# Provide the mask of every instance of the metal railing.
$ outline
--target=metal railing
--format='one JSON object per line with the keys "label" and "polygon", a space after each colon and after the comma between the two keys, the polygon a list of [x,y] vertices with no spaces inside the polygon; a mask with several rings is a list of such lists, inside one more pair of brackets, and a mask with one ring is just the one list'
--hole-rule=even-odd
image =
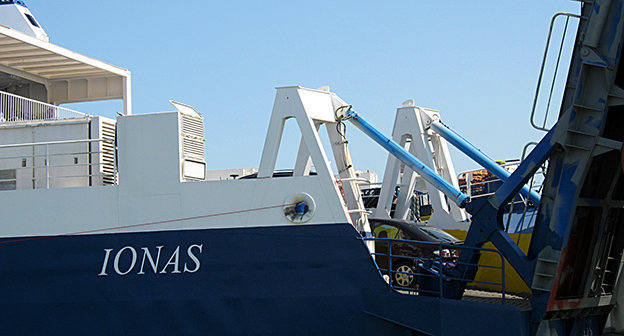
{"label": "metal railing", "polygon": [[[547,131],[551,128],[547,124],[549,120],[549,115],[551,106],[553,103],[553,95],[561,62],[561,58],[566,41],[567,33],[570,22],[570,18],[581,19],[580,15],[568,13],[557,13],[552,18],[545,48],[542,62],[537,84],[530,119],[530,123],[536,130]],[[544,114],[541,124],[535,121],[535,114],[537,107],[541,89],[545,69],[551,44],[551,41],[556,20],[560,17],[565,18],[565,21],[563,30],[554,67]]]}
{"label": "metal railing", "polygon": [[[546,176],[546,172],[548,161],[546,161],[534,175],[530,178],[529,183],[530,188],[541,194],[543,188],[543,184]],[[515,243],[519,244],[521,238],[523,233],[524,224],[524,220],[527,215],[528,206],[528,202],[525,202],[525,207],[522,216],[523,221],[520,225],[519,234]],[[521,162],[525,160],[529,148],[538,144],[537,142],[529,142],[524,146],[521,157]],[[529,225],[533,224],[536,219],[537,215],[537,209],[535,209],[535,212],[531,214],[531,218],[529,218]]]}
{"label": "metal railing", "polygon": [[[503,223],[506,232],[511,233],[518,233],[522,234],[523,231],[532,227],[536,218],[536,206],[520,194],[519,194],[506,205],[506,218]],[[494,194],[504,181],[491,175],[492,178],[483,181],[473,182],[472,172],[462,173],[466,181],[465,185],[460,185],[460,189],[474,199],[482,197],[488,197]],[[540,194],[541,192],[542,183],[536,184],[533,177],[529,182],[528,188]],[[512,222],[513,215],[520,212],[521,216],[518,222]],[[517,162],[510,165],[518,165]]]}
{"label": "metal railing", "polygon": [[[400,291],[407,294],[446,297],[451,296],[452,287],[451,282],[463,282],[467,285],[472,284],[488,285],[498,289],[496,292],[500,293],[503,305],[506,301],[505,276],[505,260],[503,256],[498,250],[432,242],[385,238],[360,238],[365,241],[374,241],[376,247],[386,245],[388,253],[372,252],[377,268],[382,276],[389,275],[388,283],[391,289]],[[443,257],[444,251],[460,251],[466,249],[475,250],[481,253],[494,253],[500,257],[500,266],[477,263],[476,264],[459,262],[456,258]],[[452,275],[452,269],[461,266],[466,268],[487,269],[496,271],[500,270],[500,282],[485,281],[472,279],[468,280]],[[417,256],[394,253],[393,248],[397,243],[423,247],[438,255],[434,257]],[[389,265],[381,268],[380,264]]]}
{"label": "metal railing", "polygon": [[88,114],[83,113],[57,106],[45,103],[6,92],[0,91],[0,123],[7,122],[49,120],[87,118]]}
{"label": "metal railing", "polygon": [[[458,179],[460,186],[460,190],[470,196],[471,198],[492,195],[504,181],[485,169],[478,169],[476,170],[466,171],[458,174]],[[511,172],[515,170],[520,163],[518,160],[513,160],[499,165],[502,167]],[[473,182],[475,173],[482,175],[487,173],[489,175],[483,177],[487,178],[486,180],[475,182]]]}
{"label": "metal railing", "polygon": [[[4,178],[0,175],[0,183],[5,186],[2,190],[49,188],[57,188],[81,186],[110,185],[117,184],[117,176],[116,153],[114,139],[82,139],[74,140],[0,145],[0,172],[12,172]],[[15,183],[13,188],[6,187],[7,183]],[[26,172],[23,174],[14,172]]]}

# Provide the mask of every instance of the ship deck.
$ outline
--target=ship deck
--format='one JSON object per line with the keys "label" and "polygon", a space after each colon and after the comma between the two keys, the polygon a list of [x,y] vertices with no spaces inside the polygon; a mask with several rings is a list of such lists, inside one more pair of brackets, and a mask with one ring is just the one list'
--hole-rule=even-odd
{"label": "ship deck", "polygon": [[531,309],[530,299],[527,297],[519,296],[506,293],[504,303],[501,292],[493,292],[480,290],[466,289],[462,298],[463,301],[468,301],[484,303],[503,304],[517,307],[523,311],[530,311]]}

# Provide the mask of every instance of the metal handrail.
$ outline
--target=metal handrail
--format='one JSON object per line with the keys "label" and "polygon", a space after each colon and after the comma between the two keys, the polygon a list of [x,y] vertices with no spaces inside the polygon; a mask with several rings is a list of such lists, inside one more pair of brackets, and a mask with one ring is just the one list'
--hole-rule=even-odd
{"label": "metal handrail", "polygon": [[[530,217],[527,217],[528,209],[535,207],[535,204],[529,202],[529,199],[519,194],[518,197],[513,198],[507,205],[509,206],[507,221],[505,227],[505,231],[508,232],[512,222],[511,214],[517,212],[513,209],[522,210],[522,216],[515,226],[520,231],[525,227],[525,223],[528,223],[527,228],[530,226],[534,218],[534,213],[532,213]],[[467,182],[465,186],[461,186],[460,189],[464,190],[470,197],[474,199],[491,196],[495,194],[497,190],[475,194],[474,191],[475,187],[482,187],[485,191],[492,183],[503,182],[501,179],[495,179],[472,183]],[[530,179],[529,188],[539,194],[541,190],[538,186],[533,185],[533,179]],[[514,207],[519,206],[518,209]],[[518,240],[519,242],[520,237],[519,235]]]}
{"label": "metal handrail", "polygon": [[[115,145],[115,141],[112,139],[100,138],[102,139],[89,139],[69,140],[25,143],[0,145],[0,150],[5,149],[32,147],[44,147],[45,152],[41,154],[30,153],[26,156],[32,160],[32,166],[25,163],[21,166],[7,169],[45,169],[45,188],[49,189],[51,180],[56,179],[86,177],[106,177],[112,179],[112,184],[117,184],[117,161]],[[50,153],[50,146],[72,144],[89,144],[99,142],[105,142],[111,144],[114,148],[109,150],[105,149],[92,151],[76,151],[60,153]],[[109,158],[97,163],[88,162],[84,163],[66,164],[50,165],[50,158],[64,156],[89,155],[99,155],[101,154],[110,155]],[[67,168],[70,167],[89,167],[89,174],[57,175],[50,175],[50,168]],[[112,173],[98,172],[91,172],[91,167],[99,167],[104,167],[108,166],[112,167]],[[17,156],[0,156],[0,160],[11,160],[24,158],[24,154]],[[35,164],[34,158],[44,158],[44,165],[39,165]],[[27,179],[34,182],[41,179],[41,177],[34,177]],[[10,182],[18,179],[0,179],[0,182]]]}
{"label": "metal handrail", "polygon": [[42,102],[2,91],[0,91],[0,123],[24,121],[41,121],[48,120],[71,119],[84,119],[90,116],[84,113]]}
{"label": "metal handrail", "polygon": [[[504,180],[496,177],[492,174],[492,179],[482,181],[478,182],[472,182],[472,174],[479,171],[488,170],[486,169],[476,169],[478,170],[473,170],[461,172],[457,175],[458,180],[464,177],[465,181],[465,185],[460,185],[460,189],[471,197],[478,197],[489,196],[495,193],[494,192],[477,194],[478,195],[472,194],[472,188],[475,186],[479,187],[482,186],[487,186],[493,183],[500,182],[504,182]],[[518,166],[522,160],[518,161],[514,161],[506,163],[501,165],[501,167],[505,168],[507,167]],[[525,146],[525,151],[526,149],[531,143],[530,143]],[[523,158],[526,152],[523,151]],[[533,189],[530,185],[528,189]]]}
{"label": "metal handrail", "polygon": [[336,179],[336,181],[345,182],[354,181],[358,183],[364,184],[368,184],[371,182],[367,179],[358,177],[351,177],[347,178],[340,178]]}
{"label": "metal handrail", "polygon": [[[106,150],[104,151],[79,152],[58,153],[50,154],[47,155],[50,157],[57,156],[78,155],[101,154],[114,154],[114,150]],[[23,158],[23,155],[18,155],[16,156],[4,156],[0,157],[0,159],[18,159]],[[29,154],[28,157],[31,158],[46,157],[46,155],[44,154]],[[30,168],[43,168],[41,167],[31,166]],[[60,166],[54,166],[57,167],[61,167],[62,165]],[[70,165],[73,166],[75,165]]]}
{"label": "metal handrail", "polygon": [[[385,241],[388,245],[388,253],[371,252],[372,257],[379,256],[388,257],[388,269],[380,268],[375,259],[375,264],[380,274],[387,273],[390,277],[389,285],[391,290],[400,290],[408,293],[417,295],[421,293],[438,294],[440,298],[444,297],[444,281],[460,281],[468,283],[472,283],[487,284],[501,287],[501,299],[503,304],[506,304],[505,261],[504,257],[500,251],[493,249],[447,244],[440,242],[433,242],[386,238],[372,238],[360,237],[364,242],[373,241]],[[501,282],[495,282],[471,279],[472,280],[457,278],[445,273],[440,266],[446,263],[460,264],[471,267],[497,269],[501,269]],[[476,263],[476,264],[457,262],[447,262],[443,257],[441,251],[445,249],[450,249],[459,250],[468,249],[483,252],[489,252],[497,254],[500,258],[501,266],[488,265]],[[393,242],[398,242],[419,245],[430,245],[437,246],[439,252],[437,258],[427,258],[410,256],[393,254],[392,251]],[[437,292],[419,287],[406,287],[398,286],[393,283],[393,274],[403,274],[415,277],[438,278],[439,282],[439,287]],[[392,263],[392,258],[413,260],[415,265],[419,265],[418,269],[422,268],[425,262],[436,262],[438,266],[437,274],[426,273],[416,270],[413,272],[406,272],[394,270]]]}
{"label": "metal handrail", "polygon": [[[547,123],[555,83],[565,40],[567,33],[568,24],[571,17],[580,19],[582,17],[576,14],[559,12],[555,14],[551,20],[551,22],[546,45],[541,66],[536,90],[533,103],[530,120],[531,124],[535,129],[543,131],[549,131],[549,128],[546,128],[546,121]],[[541,126],[537,125],[534,120],[537,103],[539,97],[539,93],[541,89],[542,80],[549,49],[555,21],[559,16],[565,16],[566,20],[564,30],[562,37],[556,64],[550,89],[549,97],[543,122]]]}
{"label": "metal handrail", "polygon": [[43,145],[67,144],[76,143],[100,142],[108,142],[114,144],[114,140],[105,138],[101,138],[99,139],[88,139],[70,140],[56,141],[40,142],[28,143],[12,144],[0,145],[0,149],[4,148],[25,147]]}

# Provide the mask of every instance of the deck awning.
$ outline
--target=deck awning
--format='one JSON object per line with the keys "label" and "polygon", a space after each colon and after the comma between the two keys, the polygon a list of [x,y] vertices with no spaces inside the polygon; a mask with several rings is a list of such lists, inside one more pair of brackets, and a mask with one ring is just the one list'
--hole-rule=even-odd
{"label": "deck awning", "polygon": [[131,100],[130,71],[77,53],[45,41],[40,40],[13,29],[0,25],[0,71],[46,85],[48,93],[48,103],[56,104],[113,99],[122,99],[124,103],[124,114],[131,114]]}

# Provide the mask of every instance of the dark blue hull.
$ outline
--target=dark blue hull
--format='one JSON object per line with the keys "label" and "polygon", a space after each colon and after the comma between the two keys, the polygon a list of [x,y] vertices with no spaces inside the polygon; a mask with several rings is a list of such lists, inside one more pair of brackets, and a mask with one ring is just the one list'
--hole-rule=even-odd
{"label": "dark blue hull", "polygon": [[[58,237],[0,244],[1,329],[3,334],[140,334],[163,335],[193,334],[282,335],[304,334],[317,335],[409,335],[413,331],[431,334],[504,331],[508,334],[522,334],[526,318],[513,307],[480,304],[418,296],[409,296],[391,292],[379,274],[366,248],[349,224],[280,227],[195,230]],[[498,327],[495,322],[474,324],[474,318],[495,320],[506,322]]]}

